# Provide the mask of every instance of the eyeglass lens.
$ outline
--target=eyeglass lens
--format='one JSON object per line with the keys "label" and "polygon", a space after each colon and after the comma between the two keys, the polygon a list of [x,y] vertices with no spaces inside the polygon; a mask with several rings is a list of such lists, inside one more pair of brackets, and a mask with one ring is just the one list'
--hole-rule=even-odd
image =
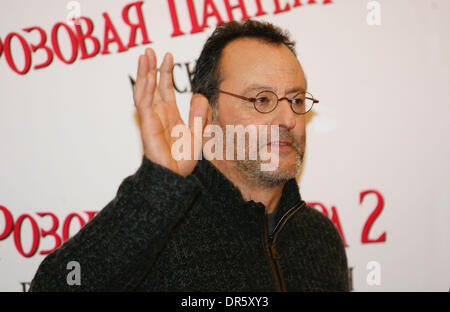
{"label": "eyeglass lens", "polygon": [[[255,98],[255,103],[254,101],[255,109],[260,112],[265,113],[270,112],[274,110],[278,103],[278,98],[276,94],[272,92],[268,91],[263,91],[258,94]],[[291,106],[294,112],[298,114],[303,114],[307,112],[312,108],[313,104],[313,100],[307,94],[306,97],[304,92],[300,92],[290,99],[292,103]]]}

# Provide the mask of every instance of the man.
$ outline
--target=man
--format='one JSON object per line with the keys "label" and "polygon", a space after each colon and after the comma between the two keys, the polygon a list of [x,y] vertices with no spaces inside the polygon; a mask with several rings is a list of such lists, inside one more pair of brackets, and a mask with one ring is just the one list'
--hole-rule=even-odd
{"label": "man", "polygon": [[[136,173],[123,181],[115,198],[90,222],[62,246],[44,259],[31,284],[31,291],[63,290],[68,291],[292,291],[348,291],[347,260],[344,247],[336,228],[324,215],[309,207],[301,199],[295,177],[299,171],[305,148],[305,115],[316,101],[306,90],[306,80],[301,66],[295,55],[294,44],[280,29],[268,23],[247,21],[226,23],[218,26],[206,43],[198,60],[192,83],[193,91],[188,127],[184,125],[177,108],[172,80],[173,57],[167,52],[160,67],[160,78],[157,84],[157,63],[154,51],[149,48],[139,59],[134,99],[140,117],[144,154],[141,166]],[[278,133],[270,131],[266,141],[258,142],[258,152],[265,147],[277,152],[278,164],[274,170],[261,170],[262,160],[210,157],[199,160],[196,151],[208,144],[193,129],[196,116],[200,121],[204,139],[207,127],[214,125],[224,130],[230,125],[275,125]],[[191,157],[177,158],[171,146],[181,138],[173,136],[172,129],[177,126],[187,131],[185,146],[191,146]],[[77,261],[80,265],[80,285],[68,285],[67,280],[67,263]],[[226,145],[232,140],[229,134],[220,142]]]}

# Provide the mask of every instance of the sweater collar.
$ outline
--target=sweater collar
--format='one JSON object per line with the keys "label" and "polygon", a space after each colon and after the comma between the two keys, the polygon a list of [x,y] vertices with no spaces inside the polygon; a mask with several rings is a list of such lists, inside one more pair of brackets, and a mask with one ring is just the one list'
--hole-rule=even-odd
{"label": "sweater collar", "polygon": [[[253,200],[247,201],[244,200],[239,190],[234,186],[232,182],[225,177],[211,162],[204,158],[199,160],[191,176],[196,180],[199,185],[211,195],[231,204],[238,207],[247,206],[253,206],[257,204]],[[297,182],[295,179],[289,179],[284,186],[280,200],[275,210],[278,217],[284,214],[288,210],[297,204],[302,202]],[[259,203],[259,207],[263,204]]]}

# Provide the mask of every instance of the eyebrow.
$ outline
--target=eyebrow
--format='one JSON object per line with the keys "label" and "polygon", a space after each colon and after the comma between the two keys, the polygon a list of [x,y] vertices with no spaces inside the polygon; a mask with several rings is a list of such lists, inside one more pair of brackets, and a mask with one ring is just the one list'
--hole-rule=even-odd
{"label": "eyebrow", "polygon": [[[250,91],[266,91],[268,90],[274,92],[274,90],[272,87],[268,86],[255,85],[251,85],[245,89],[244,92],[245,93],[249,92]],[[286,94],[288,94],[296,92],[306,92],[306,87],[305,89],[301,87],[295,87],[288,90],[287,90]]]}

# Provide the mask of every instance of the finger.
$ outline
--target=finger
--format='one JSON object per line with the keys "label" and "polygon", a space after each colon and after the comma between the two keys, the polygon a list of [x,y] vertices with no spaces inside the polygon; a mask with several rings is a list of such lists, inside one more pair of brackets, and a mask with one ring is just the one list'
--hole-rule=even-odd
{"label": "finger", "polygon": [[157,60],[156,55],[153,49],[151,48],[147,48],[145,51],[148,61],[148,68],[149,72],[151,72],[156,75],[157,71]]}
{"label": "finger", "polygon": [[154,92],[154,97],[153,102],[154,104],[163,103],[163,100],[160,93],[158,89],[156,88]]}
{"label": "finger", "polygon": [[[155,84],[157,80],[157,59],[155,51],[151,48],[147,48],[146,50],[146,54],[149,66],[149,72],[153,74],[155,79]],[[161,102],[161,97],[159,94],[159,92],[155,92],[155,93],[153,97],[153,102],[156,103]]]}
{"label": "finger", "polygon": [[141,127],[141,135],[144,148],[144,152],[148,158],[159,163],[165,158],[160,159],[161,157],[160,152],[165,150],[163,146],[165,141],[164,127],[159,116],[153,108],[152,105],[152,100],[156,87],[156,83],[154,75],[149,72],[146,80],[148,81],[145,90],[145,94],[137,107],[139,115]]}
{"label": "finger", "polygon": [[144,85],[142,89],[142,95],[138,102],[137,101],[136,106],[140,115],[143,114],[147,114],[147,111],[152,109],[152,103],[154,99],[154,95],[156,87],[156,79],[152,72],[148,72],[146,76]]}
{"label": "finger", "polygon": [[158,85],[158,89],[163,101],[170,103],[175,103],[176,100],[175,95],[173,83],[173,68],[174,64],[173,61],[173,57],[170,53],[166,53],[160,68],[160,80]]}
{"label": "finger", "polygon": [[137,106],[138,111],[141,125],[141,134],[143,141],[145,150],[154,150],[148,146],[151,146],[152,142],[148,142],[153,140],[157,137],[160,138],[163,134],[163,129],[160,118],[153,108],[152,104],[156,88],[156,78],[154,74],[149,71],[145,78],[145,85],[143,89],[143,95]]}
{"label": "finger", "polygon": [[140,55],[138,60],[138,64],[137,77],[135,83],[133,96],[134,96],[135,105],[139,102],[142,96],[145,87],[146,79],[146,75],[148,71],[148,63],[147,59],[144,55]]}
{"label": "finger", "polygon": [[167,107],[164,105],[155,105],[156,102],[161,102],[161,97],[158,90],[156,86],[156,79],[155,75],[150,71],[147,75],[146,84],[144,89],[142,98],[139,103],[139,107],[140,113],[144,110],[144,114],[147,114],[147,110],[151,110],[153,114],[157,114],[162,124],[163,128],[167,128],[168,124]]}

